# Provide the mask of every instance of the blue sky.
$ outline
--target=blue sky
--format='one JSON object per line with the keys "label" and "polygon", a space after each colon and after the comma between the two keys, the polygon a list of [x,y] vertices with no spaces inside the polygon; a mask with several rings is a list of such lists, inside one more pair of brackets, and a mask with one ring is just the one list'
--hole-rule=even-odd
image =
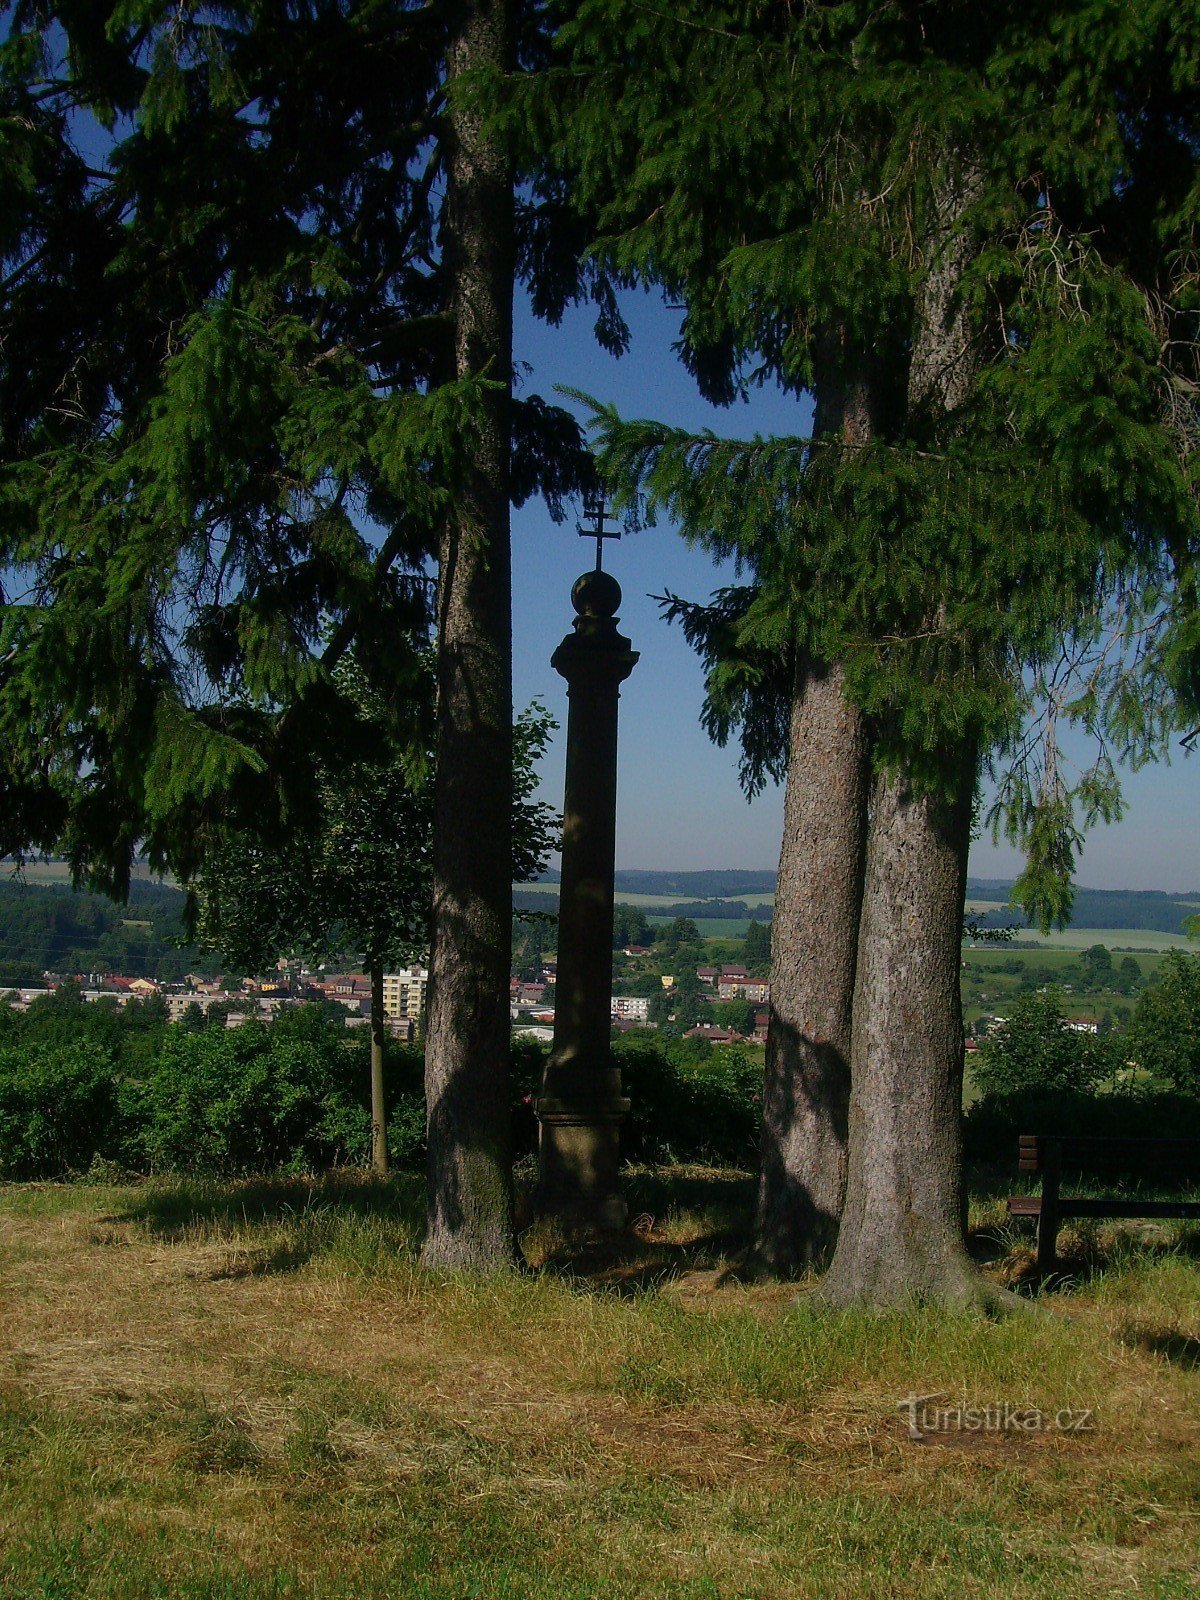
{"label": "blue sky", "polygon": [[[649,596],[668,589],[697,600],[732,577],[732,569],[685,545],[668,524],[605,546],[605,563],[624,589],[619,625],[642,657],[621,693],[617,867],[672,870],[775,867],[782,825],[782,792],[773,788],[748,805],[736,782],[737,751],[713,746],[698,723],[704,682],[700,664],[677,627],[667,626]],[[629,355],[615,360],[595,345],[589,308],[573,310],[556,331],[539,322],[519,303],[516,324],[516,360],[529,364],[523,391],[550,395],[555,383],[577,388],[617,405],[624,416],[651,417],[732,436],[807,432],[810,407],[776,391],[757,393],[751,401],[723,410],[704,403],[671,348],[679,317],[653,297],[636,292],[623,303],[633,337]],[[543,767],[543,793],[555,805],[561,804],[567,704],[564,685],[548,664],[550,655],[571,624],[570,588],[576,576],[592,564],[594,547],[576,536],[576,517],[556,526],[539,502],[514,513],[514,696],[519,707],[538,695],[556,715],[561,727]],[[1098,830],[1087,840],[1077,881],[1091,887],[1200,890],[1200,759],[1179,752],[1170,763],[1125,776],[1127,811],[1123,822]],[[981,839],[972,850],[971,872],[979,877],[1010,877],[1021,867],[1016,852]]]}

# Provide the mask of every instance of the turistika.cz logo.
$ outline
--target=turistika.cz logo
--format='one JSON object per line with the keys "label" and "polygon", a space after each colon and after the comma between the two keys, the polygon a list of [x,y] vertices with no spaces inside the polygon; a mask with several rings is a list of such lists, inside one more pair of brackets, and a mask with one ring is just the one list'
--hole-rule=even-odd
{"label": "turistika.cz logo", "polygon": [[983,1405],[945,1404],[945,1392],[935,1392],[923,1395],[910,1394],[897,1402],[897,1409],[906,1420],[908,1438],[919,1441],[929,1434],[956,1433],[1032,1434],[1050,1432],[1080,1434],[1094,1431],[1096,1426],[1094,1410],[1090,1408],[1063,1408],[1053,1411],[1016,1404],[1008,1400],[990,1402]]}

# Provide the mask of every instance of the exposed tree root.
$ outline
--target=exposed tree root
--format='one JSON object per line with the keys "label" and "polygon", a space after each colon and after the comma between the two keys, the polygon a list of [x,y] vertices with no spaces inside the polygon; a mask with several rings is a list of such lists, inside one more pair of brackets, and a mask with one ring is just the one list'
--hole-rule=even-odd
{"label": "exposed tree root", "polygon": [[828,1276],[810,1289],[801,1290],[794,1303],[820,1309],[839,1310],[858,1309],[884,1311],[889,1309],[936,1307],[976,1314],[994,1320],[1016,1315],[1045,1317],[1054,1314],[1042,1303],[992,1283],[970,1267],[956,1265],[934,1276],[924,1275],[924,1281],[900,1282],[891,1274],[853,1284],[831,1280]]}

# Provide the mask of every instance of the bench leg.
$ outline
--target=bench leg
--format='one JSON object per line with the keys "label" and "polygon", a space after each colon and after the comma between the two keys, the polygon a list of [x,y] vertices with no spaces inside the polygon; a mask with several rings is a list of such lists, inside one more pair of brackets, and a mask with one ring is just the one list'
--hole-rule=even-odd
{"label": "bench leg", "polygon": [[1057,1145],[1050,1145],[1044,1162],[1041,1204],[1037,1236],[1037,1272],[1042,1275],[1051,1274],[1056,1268],[1056,1243],[1060,1220],[1059,1207],[1060,1174],[1061,1170],[1060,1152]]}

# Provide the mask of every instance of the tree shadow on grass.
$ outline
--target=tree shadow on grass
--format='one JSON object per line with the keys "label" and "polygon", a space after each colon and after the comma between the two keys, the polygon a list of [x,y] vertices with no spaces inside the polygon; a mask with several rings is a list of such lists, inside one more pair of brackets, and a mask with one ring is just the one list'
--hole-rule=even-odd
{"label": "tree shadow on grass", "polygon": [[316,1176],[267,1176],[223,1181],[185,1178],[157,1180],[144,1188],[130,1205],[105,1221],[134,1224],[158,1241],[176,1242],[212,1231],[229,1232],[261,1226],[292,1224],[316,1217],[372,1218],[405,1225],[418,1232],[423,1221],[424,1185],[419,1174],[400,1174],[384,1180],[346,1169]]}
{"label": "tree shadow on grass", "polygon": [[1122,1330],[1122,1342],[1145,1352],[1161,1356],[1173,1365],[1187,1372],[1200,1371],[1200,1338],[1176,1330],[1130,1324]]}
{"label": "tree shadow on grass", "polygon": [[1067,1219],[1058,1237],[1056,1265],[1052,1273],[1039,1274],[1036,1259],[1036,1225],[1032,1220],[1016,1219],[997,1225],[983,1225],[972,1230],[967,1244],[975,1262],[1001,1270],[1008,1287],[1023,1293],[1078,1290],[1113,1272],[1156,1263],[1172,1257],[1200,1260],[1200,1226],[1183,1226],[1169,1220],[1155,1221],[1130,1218],[1097,1224],[1085,1219]]}
{"label": "tree shadow on grass", "polygon": [[274,1248],[238,1250],[225,1266],[202,1274],[206,1282],[232,1282],[287,1274],[298,1271],[312,1259],[314,1252],[311,1246],[295,1246],[281,1245]]}
{"label": "tree shadow on grass", "polygon": [[701,1273],[725,1267],[749,1248],[752,1228],[755,1182],[746,1172],[696,1168],[679,1169],[636,1169],[625,1174],[624,1191],[631,1221],[623,1231],[605,1234],[536,1225],[526,1240],[536,1270],[570,1281],[584,1288],[632,1299],[692,1273]]}

